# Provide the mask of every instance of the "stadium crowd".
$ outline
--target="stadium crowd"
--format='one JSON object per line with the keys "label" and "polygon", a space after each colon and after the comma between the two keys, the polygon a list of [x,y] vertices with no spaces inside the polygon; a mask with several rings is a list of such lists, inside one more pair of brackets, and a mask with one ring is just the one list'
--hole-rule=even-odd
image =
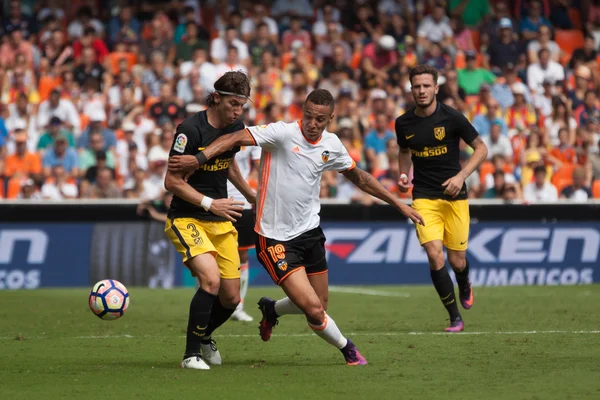
{"label": "stadium crowd", "polygon": [[[3,9],[0,52],[0,197],[11,199],[132,198],[144,201],[162,197],[167,160],[176,125],[185,117],[206,108],[205,99],[216,79],[228,70],[244,70],[252,77],[252,98],[243,117],[247,126],[300,119],[302,102],[313,88],[329,89],[336,99],[335,120],[329,130],[337,133],[358,165],[374,174],[389,189],[397,193],[398,149],[394,131],[395,119],[412,105],[408,71],[420,62],[440,69],[439,101],[463,111],[489,147],[489,160],[467,180],[469,197],[530,202],[553,201],[561,197],[581,202],[600,195],[600,73],[597,50],[600,39],[600,0],[450,0],[446,2],[423,0],[337,1],[309,0],[275,0],[271,2],[171,0],[7,0]],[[357,191],[341,174],[324,174],[321,197],[370,204],[374,199]],[[462,143],[461,161],[469,158],[469,147]]]}

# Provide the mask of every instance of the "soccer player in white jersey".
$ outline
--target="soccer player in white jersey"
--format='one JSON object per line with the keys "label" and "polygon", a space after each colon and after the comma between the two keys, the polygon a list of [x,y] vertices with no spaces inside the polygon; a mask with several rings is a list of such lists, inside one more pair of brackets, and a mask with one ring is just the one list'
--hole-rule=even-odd
{"label": "soccer player in white jersey", "polygon": [[320,227],[320,210],[319,191],[323,170],[337,170],[364,191],[387,202],[416,223],[424,223],[420,215],[389,192],[372,176],[358,168],[337,136],[325,130],[333,117],[334,99],[328,91],[318,88],[308,95],[303,108],[303,120],[291,123],[279,122],[262,126],[249,127],[244,130],[225,135],[216,140],[195,156],[170,157],[169,168],[176,171],[189,171],[197,168],[208,160],[236,146],[259,145],[263,150],[260,166],[256,224],[258,258],[275,283],[282,287],[287,297],[277,301],[264,297],[258,303],[263,316],[259,328],[262,341],[268,341],[279,317],[288,314],[304,314],[310,327],[320,337],[341,351],[348,365],[363,365],[368,363],[352,342],[343,336],[333,319],[326,313],[328,302],[328,273],[325,250],[325,238]]}
{"label": "soccer player in white jersey", "polygon": [[[253,321],[253,317],[244,311],[244,299],[248,289],[249,279],[249,259],[248,254],[249,250],[255,247],[256,235],[254,230],[255,220],[254,213],[252,206],[232,183],[229,180],[227,184],[228,196],[236,200],[244,203],[244,209],[241,217],[236,220],[234,226],[238,232],[238,251],[240,259],[240,302],[230,319],[235,320],[248,322]],[[239,167],[242,178],[247,181],[250,174],[254,168],[258,169],[258,165],[261,157],[261,148],[254,146],[244,146],[235,156],[235,160]]]}

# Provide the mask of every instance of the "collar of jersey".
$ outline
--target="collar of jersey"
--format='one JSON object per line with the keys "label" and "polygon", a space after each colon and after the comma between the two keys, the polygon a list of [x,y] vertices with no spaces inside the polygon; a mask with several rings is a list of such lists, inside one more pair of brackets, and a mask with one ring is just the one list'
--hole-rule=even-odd
{"label": "collar of jersey", "polygon": [[306,136],[305,135],[302,128],[302,120],[298,120],[297,122],[300,130],[304,139],[310,144],[314,145],[318,144],[321,140],[323,136],[321,134],[321,137],[316,141],[312,141]]}

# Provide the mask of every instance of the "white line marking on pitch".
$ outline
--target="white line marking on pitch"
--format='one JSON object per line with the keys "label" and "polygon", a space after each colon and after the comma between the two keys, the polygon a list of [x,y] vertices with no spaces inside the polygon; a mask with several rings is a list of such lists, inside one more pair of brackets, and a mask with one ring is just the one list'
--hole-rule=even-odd
{"label": "white line marking on pitch", "polygon": [[[563,334],[567,335],[574,334],[600,334],[600,330],[580,330],[576,331],[556,330],[545,330],[539,331],[533,330],[531,331],[502,331],[492,332],[480,331],[455,333],[437,332],[356,332],[348,333],[347,336],[432,336],[436,335],[453,336],[484,335],[523,335],[546,334]],[[165,338],[178,338],[185,337],[185,335],[159,336],[141,335],[143,336],[135,336],[127,334],[122,335],[106,336],[93,335],[89,336],[65,337],[56,337],[55,339],[126,339],[135,338],[142,339]],[[226,334],[216,336],[222,338],[253,338],[259,336],[255,334]],[[284,334],[274,335],[274,337],[290,338],[297,337],[310,337],[316,335],[312,333],[300,333],[298,334]],[[24,336],[23,340],[53,339],[51,336]],[[11,337],[3,336],[0,340],[17,340],[16,336]]]}
{"label": "white line marking on pitch", "polygon": [[367,289],[352,287],[346,287],[330,286],[329,289],[330,292],[345,293],[357,294],[378,296],[387,297],[402,297],[406,298],[410,297],[410,294],[405,292],[392,292],[375,290]]}

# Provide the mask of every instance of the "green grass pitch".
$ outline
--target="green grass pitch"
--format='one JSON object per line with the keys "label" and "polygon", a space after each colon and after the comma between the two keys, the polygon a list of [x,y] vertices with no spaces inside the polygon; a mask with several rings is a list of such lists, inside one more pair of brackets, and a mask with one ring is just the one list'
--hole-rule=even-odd
{"label": "green grass pitch", "polygon": [[[193,289],[161,290],[130,288],[131,304],[127,314],[118,321],[101,321],[87,307],[88,289],[0,292],[0,399],[81,399],[102,398],[139,399],[409,399],[600,399],[600,285],[565,287],[476,288],[474,308],[463,313],[467,328],[465,334],[441,334],[447,317],[432,287],[373,287],[355,288],[363,293],[331,292],[329,312],[343,332],[355,342],[370,364],[364,367],[346,367],[340,353],[312,333],[301,316],[284,316],[269,343],[263,343],[258,336],[257,323],[228,322],[214,334],[225,364],[207,371],[182,370],[178,368],[184,346],[184,330]],[[279,288],[251,288],[246,300],[248,312],[258,320],[257,300],[263,295],[281,297]]]}

